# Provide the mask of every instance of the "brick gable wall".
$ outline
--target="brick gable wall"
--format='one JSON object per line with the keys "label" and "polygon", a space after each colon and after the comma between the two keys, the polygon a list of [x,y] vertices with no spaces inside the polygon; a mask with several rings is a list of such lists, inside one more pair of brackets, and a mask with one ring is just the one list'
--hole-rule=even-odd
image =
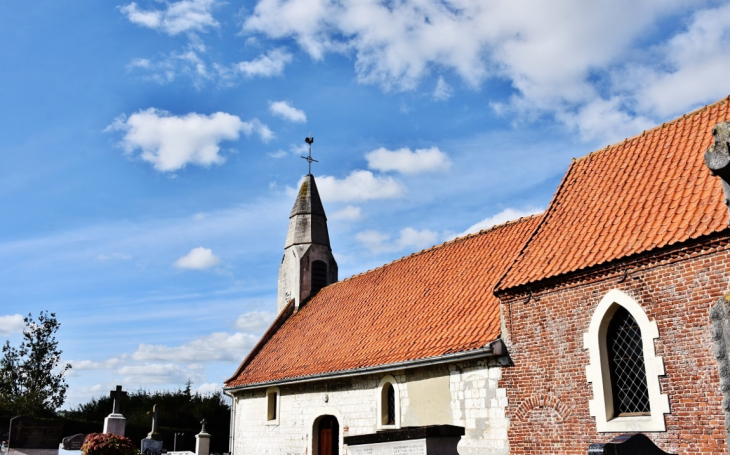
{"label": "brick gable wall", "polygon": [[500,387],[507,390],[510,427],[508,436],[511,454],[587,454],[589,442],[609,442],[618,433],[597,433],[594,419],[589,414],[588,400],[593,399],[592,385],[587,382],[585,370],[589,362],[589,352],[583,349],[583,334],[587,332],[596,306],[610,289],[618,289],[635,299],[649,318],[658,323],[659,337],[655,342],[656,355],[663,357],[666,375],[660,378],[661,391],[669,396],[671,413],[665,416],[667,432],[646,433],[664,451],[679,454],[727,454],[724,420],[717,363],[713,355],[714,346],[711,336],[710,308],[730,287],[730,249],[725,238],[711,246],[707,245],[650,263],[636,265],[627,276],[618,269],[614,273],[582,282],[554,283],[552,287],[534,291],[534,296],[526,303],[526,295],[502,297],[505,337],[514,366],[504,368]]}

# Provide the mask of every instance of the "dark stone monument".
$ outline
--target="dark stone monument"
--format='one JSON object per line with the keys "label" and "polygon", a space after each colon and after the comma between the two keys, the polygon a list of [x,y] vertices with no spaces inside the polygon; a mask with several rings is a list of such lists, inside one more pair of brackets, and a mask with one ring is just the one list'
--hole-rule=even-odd
{"label": "dark stone monument", "polygon": [[671,455],[657,447],[648,437],[642,434],[635,434],[633,435],[620,435],[608,443],[598,443],[590,444],[588,451],[588,455]]}
{"label": "dark stone monument", "polygon": [[141,455],[158,455],[162,453],[162,446],[164,442],[146,438],[141,440]]}
{"label": "dark stone monument", "polygon": [[151,413],[152,415],[152,427],[146,438],[141,440],[141,451],[142,455],[158,455],[163,452],[162,445],[163,445],[161,436],[157,430],[158,426],[158,414],[157,407],[155,404]]}
{"label": "dark stone monument", "polygon": [[63,437],[63,422],[40,420],[24,416],[20,416],[10,419],[9,436],[9,448],[57,449]]}
{"label": "dark stone monument", "polygon": [[418,427],[407,427],[399,429],[379,431],[373,434],[369,434],[344,437],[344,441],[353,455],[362,455],[375,453],[386,454],[441,455],[458,455],[457,446],[461,438],[465,433],[464,427],[448,425],[433,425]]}
{"label": "dark stone monument", "polygon": [[78,451],[82,449],[81,448],[87,436],[88,435],[79,433],[75,435],[66,437],[62,439],[61,445],[62,450],[74,451]]}

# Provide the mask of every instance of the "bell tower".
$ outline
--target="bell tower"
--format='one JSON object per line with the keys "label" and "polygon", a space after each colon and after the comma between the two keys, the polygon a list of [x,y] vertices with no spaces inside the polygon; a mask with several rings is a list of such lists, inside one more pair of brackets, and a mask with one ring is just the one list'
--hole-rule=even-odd
{"label": "bell tower", "polygon": [[312,138],[306,138],[311,147],[309,157],[302,157],[309,161],[310,171],[304,178],[289,218],[289,224],[282,261],[279,269],[277,310],[281,312],[291,300],[295,300],[295,309],[299,307],[305,300],[318,292],[321,288],[338,280],[338,268],[331,249],[325,212],[319,195],[314,177],[311,173],[311,150]]}

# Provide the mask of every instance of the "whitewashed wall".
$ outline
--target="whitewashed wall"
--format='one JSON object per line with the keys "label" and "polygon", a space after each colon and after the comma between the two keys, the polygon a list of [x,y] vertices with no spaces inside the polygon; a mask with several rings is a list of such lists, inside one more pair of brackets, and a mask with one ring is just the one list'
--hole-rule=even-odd
{"label": "whitewashed wall", "polygon": [[[234,423],[234,455],[295,455],[312,454],[312,430],[316,419],[323,415],[335,415],[340,423],[340,442],[344,436],[374,433],[376,429],[377,400],[380,396],[379,383],[384,374],[355,377],[278,387],[281,391],[278,425],[267,424],[267,412],[266,389],[239,392],[236,396]],[[508,422],[504,414],[507,404],[506,391],[497,387],[502,368],[494,362],[491,367],[486,360],[398,371],[391,373],[399,383],[402,427],[438,424],[451,424],[465,427],[466,433],[459,445],[460,455],[503,455],[508,453],[507,434]],[[341,447],[341,454],[348,454],[346,447]]]}

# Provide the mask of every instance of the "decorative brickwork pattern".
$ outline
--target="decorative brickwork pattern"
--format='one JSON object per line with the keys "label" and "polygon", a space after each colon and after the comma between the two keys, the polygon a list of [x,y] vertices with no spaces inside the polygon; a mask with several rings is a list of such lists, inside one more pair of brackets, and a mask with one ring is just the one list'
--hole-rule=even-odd
{"label": "decorative brickwork pattern", "polygon": [[[646,433],[665,452],[687,455],[727,453],[722,396],[709,314],[710,308],[727,291],[730,280],[730,250],[725,241],[680,256],[668,255],[664,262],[654,263],[649,267],[586,282],[564,287],[555,286],[536,290],[530,299],[504,299],[507,343],[514,366],[504,368],[500,387],[507,390],[508,402],[519,405],[508,408],[510,454],[585,455],[589,442],[609,442],[617,433],[598,433],[595,421],[589,414],[589,402],[593,397],[591,384],[586,381],[586,367],[589,363],[588,351],[583,349],[583,336],[599,303],[610,290],[619,289],[637,302],[650,320],[657,322],[659,337],[655,341],[656,355],[663,358],[666,375],[660,378],[661,393],[669,397],[670,413],[665,416],[666,431]],[[553,396],[562,403],[574,403],[569,418],[549,399],[550,406],[534,406],[534,402],[524,403],[525,396]]]}

